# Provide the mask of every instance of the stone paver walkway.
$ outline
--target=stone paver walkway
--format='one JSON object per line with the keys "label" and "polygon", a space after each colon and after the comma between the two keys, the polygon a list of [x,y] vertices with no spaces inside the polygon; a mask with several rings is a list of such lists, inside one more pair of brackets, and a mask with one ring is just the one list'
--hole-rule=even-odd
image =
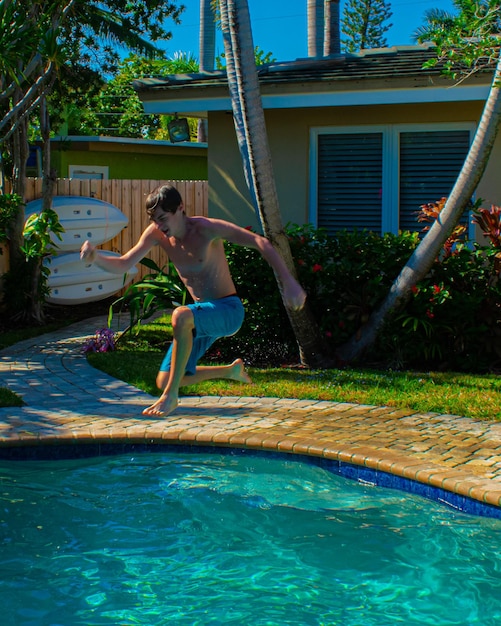
{"label": "stone paver walkway", "polygon": [[501,423],[477,421],[458,416],[420,413],[392,408],[320,401],[243,397],[184,397],[177,411],[167,418],[153,419],[142,415],[141,410],[152,402],[150,396],[89,366],[81,348],[86,338],[105,325],[103,318],[94,318],[0,351],[0,386],[7,386],[22,396],[26,405],[19,408],[0,408],[0,446],[128,442],[152,444],[162,443],[228,446],[319,456],[387,472],[493,505],[501,507]]}

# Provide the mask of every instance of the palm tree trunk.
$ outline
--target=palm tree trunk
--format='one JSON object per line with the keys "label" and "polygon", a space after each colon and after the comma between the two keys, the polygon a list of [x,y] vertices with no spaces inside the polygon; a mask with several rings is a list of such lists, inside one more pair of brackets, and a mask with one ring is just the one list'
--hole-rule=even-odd
{"label": "palm tree trunk", "polygon": [[[296,273],[288,240],[284,230],[280,213],[271,157],[257,76],[247,0],[221,0],[220,4],[222,28],[227,66],[227,72],[238,144],[242,157],[246,181],[263,228],[264,233],[281,255],[292,274]],[[299,347],[302,363],[309,366],[318,366],[325,362],[324,347],[318,326],[307,305],[300,311],[294,312],[287,310]]]}
{"label": "palm tree trunk", "polygon": [[[215,17],[211,0],[200,0],[200,22],[199,43],[200,71],[210,71],[214,70],[215,60],[215,40],[216,30]],[[199,118],[197,128],[197,142],[208,142],[208,126],[206,118]]]}
{"label": "palm tree trunk", "polygon": [[[13,162],[12,187],[12,192],[20,196],[24,203],[26,180],[26,165],[28,157],[29,148],[28,139],[28,122],[26,118],[23,118],[16,123],[9,141],[11,148],[11,154]],[[9,240],[9,249],[11,269],[14,271],[22,266],[25,261],[25,257],[21,250],[23,242],[23,232],[25,220],[24,204],[22,204],[11,228]],[[22,97],[21,90],[17,88],[12,101],[15,103]]]}
{"label": "palm tree trunk", "polygon": [[321,57],[323,52],[324,32],[324,0],[307,0],[307,15],[308,31],[307,36],[308,52],[308,56],[314,58]]}
{"label": "palm tree trunk", "polygon": [[325,14],[324,43],[323,52],[324,56],[327,56],[340,53],[340,0],[325,0]]}
{"label": "palm tree trunk", "polygon": [[338,356],[344,361],[350,362],[356,359],[375,341],[377,333],[391,312],[404,304],[410,296],[412,287],[427,274],[442,248],[445,242],[465,211],[477,186],[483,175],[491,153],[501,121],[501,50],[489,94],[473,141],[462,169],[447,201],[438,218],[433,224],[393,284],[388,295],[378,310],[374,312],[366,326],[361,329],[343,346],[338,349]]}
{"label": "palm tree trunk", "polygon": [[[50,119],[45,94],[40,97],[40,127],[43,144],[42,159],[43,172],[42,191],[42,211],[46,211],[51,210],[56,180],[56,172],[51,167],[50,138]],[[42,266],[45,256],[42,254],[34,259],[32,265],[33,269],[32,284],[30,295],[31,311],[31,316],[39,325],[45,321],[45,317],[43,308],[44,298],[40,293],[41,283],[44,279],[42,275]]]}
{"label": "palm tree trunk", "polygon": [[200,0],[200,30],[199,37],[200,59],[200,71],[210,71],[214,70],[215,56],[215,35],[216,29],[214,12],[213,12],[211,0]]}

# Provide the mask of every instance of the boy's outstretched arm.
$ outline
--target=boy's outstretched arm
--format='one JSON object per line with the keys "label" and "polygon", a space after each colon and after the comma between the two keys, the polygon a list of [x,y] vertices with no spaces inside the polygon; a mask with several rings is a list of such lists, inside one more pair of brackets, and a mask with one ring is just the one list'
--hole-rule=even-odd
{"label": "boy's outstretched arm", "polygon": [[214,229],[220,237],[234,244],[256,249],[271,267],[274,271],[280,282],[282,287],[285,305],[292,310],[299,310],[304,306],[306,298],[306,293],[299,283],[290,272],[281,256],[268,239],[258,234],[230,223],[223,220],[211,220]]}

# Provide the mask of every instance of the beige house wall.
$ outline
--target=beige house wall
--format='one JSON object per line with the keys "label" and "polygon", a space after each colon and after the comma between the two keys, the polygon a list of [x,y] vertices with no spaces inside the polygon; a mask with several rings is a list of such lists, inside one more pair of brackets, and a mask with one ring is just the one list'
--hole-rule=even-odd
{"label": "beige house wall", "polygon": [[[303,109],[266,110],[265,114],[276,182],[283,223],[306,223],[308,219],[310,184],[310,128],[323,127],[398,124],[434,124],[456,122],[477,124],[483,110],[483,103],[479,102],[409,105],[391,105]],[[232,115],[228,112],[214,112],[209,114],[209,127],[211,137],[217,136],[217,141],[209,141],[209,215],[234,221],[241,225],[259,228],[244,178],[241,158],[238,149]],[[501,136],[498,136],[486,171],[477,191],[477,196],[485,199],[484,206],[501,203]]]}

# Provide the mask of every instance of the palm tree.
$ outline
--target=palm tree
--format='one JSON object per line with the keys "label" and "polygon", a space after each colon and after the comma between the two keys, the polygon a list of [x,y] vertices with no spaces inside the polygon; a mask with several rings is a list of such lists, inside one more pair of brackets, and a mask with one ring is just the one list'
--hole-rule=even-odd
{"label": "palm tree", "polygon": [[[153,42],[161,37],[168,38],[169,33],[162,28],[162,22],[167,17],[177,20],[182,9],[161,0],[150,0],[144,3],[125,3],[121,0],[43,0],[33,3],[19,2],[15,0],[1,0],[0,5],[0,145],[9,149],[13,164],[12,191],[23,199],[28,151],[28,119],[38,106],[41,116],[40,128],[49,129],[49,122],[45,106],[45,99],[59,75],[54,69],[65,66],[69,72],[78,73],[78,69],[95,65],[100,61],[105,68],[118,57],[115,47],[118,43],[134,51],[153,55],[161,52],[144,37],[145,32]],[[21,206],[17,218],[9,233],[10,273],[24,278],[27,272],[24,255],[21,250],[23,242],[24,212]],[[42,318],[40,293],[30,293],[28,300],[32,309],[27,314],[39,322]],[[44,161],[44,211],[48,211],[51,202],[50,165]],[[13,281],[21,298],[28,290]],[[17,305],[17,311],[26,309],[24,303]],[[93,57],[92,51],[101,53]]]}
{"label": "palm tree", "polygon": [[[28,151],[28,119],[37,106],[40,112],[40,126],[45,129],[47,120],[44,93],[49,90],[56,76],[55,71],[60,60],[60,47],[56,39],[61,27],[77,0],[56,3],[48,2],[33,3],[30,7],[20,7],[10,0],[0,4],[1,43],[0,48],[0,105],[2,114],[0,121],[0,144],[10,152],[12,163],[12,192],[20,197],[24,197]],[[21,247],[23,241],[24,207],[20,206],[16,217],[9,229],[10,273],[18,283],[28,277],[26,259]],[[30,297],[19,307],[20,303],[9,299],[8,303],[17,314],[26,313],[25,306],[29,307],[27,314],[39,323],[43,319],[40,299],[33,294],[31,288],[34,282],[38,284],[41,267],[41,259],[30,265],[34,274],[31,284],[16,285],[20,291],[30,292]],[[44,200],[51,188],[44,184]],[[44,204],[50,207],[50,196]],[[48,166],[44,163],[45,173]]]}
{"label": "palm tree", "polygon": [[[265,235],[280,253],[291,273],[295,276],[295,268],[288,240],[284,230],[280,213],[270,151],[267,138],[265,121],[255,64],[254,51],[247,0],[221,0],[220,4],[222,29],[227,67],[227,74],[238,144],[242,157],[246,180]],[[319,329],[307,305],[303,310],[295,312],[287,310],[299,347],[302,362],[309,366],[318,366],[327,364]]]}
{"label": "palm tree", "polygon": [[417,28],[412,35],[412,39],[417,42],[423,42],[430,41],[432,37],[436,34],[437,29],[443,29],[444,31],[454,26],[455,15],[448,12],[442,9],[431,9],[425,12],[424,17],[425,23]]}

